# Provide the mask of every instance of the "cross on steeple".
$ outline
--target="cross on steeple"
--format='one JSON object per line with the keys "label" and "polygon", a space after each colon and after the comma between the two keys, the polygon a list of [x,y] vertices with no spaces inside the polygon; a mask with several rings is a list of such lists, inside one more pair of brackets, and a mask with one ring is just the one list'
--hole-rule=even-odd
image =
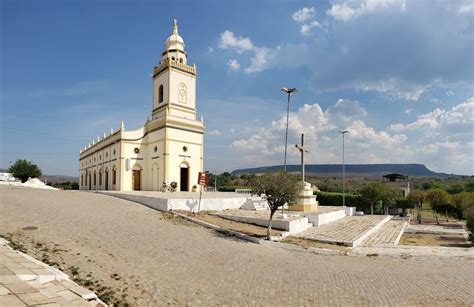
{"label": "cross on steeple", "polygon": [[295,145],[296,148],[300,151],[301,155],[301,174],[302,180],[304,183],[305,179],[305,168],[304,159],[304,155],[305,151],[307,153],[309,152],[304,145],[304,134],[301,134],[301,145]]}

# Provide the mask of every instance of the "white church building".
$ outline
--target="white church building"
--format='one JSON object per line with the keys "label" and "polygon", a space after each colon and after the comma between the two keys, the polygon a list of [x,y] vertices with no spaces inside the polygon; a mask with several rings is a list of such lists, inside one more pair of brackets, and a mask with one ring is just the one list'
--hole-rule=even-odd
{"label": "white church building", "polygon": [[160,64],[153,69],[153,88],[151,116],[144,126],[136,130],[125,130],[123,122],[120,129],[100,137],[80,151],[79,165],[80,169],[80,190],[119,190],[123,191],[138,190],[158,191],[164,183],[169,184],[176,182],[178,191],[191,191],[192,187],[197,184],[198,173],[203,171],[204,163],[204,124],[202,118],[197,120],[196,103],[196,79],[197,73],[195,63],[191,66],[187,64],[187,58],[184,41],[178,32],[176,20],[174,20],[172,35],[166,40]]}

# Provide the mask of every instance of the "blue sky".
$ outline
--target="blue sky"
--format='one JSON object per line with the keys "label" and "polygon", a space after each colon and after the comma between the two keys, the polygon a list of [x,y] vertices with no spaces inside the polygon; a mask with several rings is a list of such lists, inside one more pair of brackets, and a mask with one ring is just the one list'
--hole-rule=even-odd
{"label": "blue sky", "polygon": [[185,40],[189,63],[196,63],[198,70],[198,112],[204,116],[206,128],[205,143],[205,169],[221,171],[283,163],[286,98],[279,90],[282,86],[297,87],[301,90],[291,98],[289,137],[289,163],[298,163],[299,157],[293,145],[298,142],[300,133],[305,133],[310,152],[307,156],[308,163],[341,163],[341,139],[338,130],[347,128],[346,163],[423,163],[435,171],[472,175],[474,171],[474,50],[474,5],[472,1],[345,0],[323,1],[45,1],[2,0],[1,4],[1,66],[0,167],[8,167],[10,161],[23,157],[36,163],[48,174],[77,175],[79,149],[112,128],[117,129],[124,119],[126,128],[135,129],[142,125],[151,111],[151,70],[159,62],[164,42],[171,32],[173,17],[177,18],[180,34]]}

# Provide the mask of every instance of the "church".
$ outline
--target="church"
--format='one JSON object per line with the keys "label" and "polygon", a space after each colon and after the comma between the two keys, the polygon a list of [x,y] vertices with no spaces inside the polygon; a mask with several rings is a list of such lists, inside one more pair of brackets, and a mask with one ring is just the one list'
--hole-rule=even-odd
{"label": "church", "polygon": [[198,173],[203,171],[204,165],[204,126],[203,119],[197,119],[196,104],[196,64],[188,65],[184,40],[179,34],[176,20],[174,20],[172,34],[167,38],[159,65],[153,68],[152,81],[153,85],[152,94],[152,107],[151,114],[144,126],[136,130],[126,130],[123,121],[120,129],[103,135],[95,140],[80,151],[79,165],[80,169],[80,190],[113,190],[126,191],[136,190],[159,191],[163,184],[170,186],[174,182],[177,186],[176,191],[191,191],[193,186],[197,185]]}

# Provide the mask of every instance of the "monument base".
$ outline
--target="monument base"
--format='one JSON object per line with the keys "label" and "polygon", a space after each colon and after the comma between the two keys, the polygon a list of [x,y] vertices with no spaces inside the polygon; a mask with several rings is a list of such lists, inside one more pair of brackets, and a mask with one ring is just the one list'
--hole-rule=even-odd
{"label": "monument base", "polygon": [[314,212],[316,212],[318,208],[318,202],[316,201],[316,197],[313,193],[313,189],[311,188],[311,184],[307,182],[304,182],[304,188],[299,192],[298,196],[295,201],[295,203],[290,205],[289,208],[290,211]]}
{"label": "monument base", "polygon": [[294,205],[290,205],[288,209],[291,211],[310,212],[317,212],[318,206],[317,204],[292,204]]}

